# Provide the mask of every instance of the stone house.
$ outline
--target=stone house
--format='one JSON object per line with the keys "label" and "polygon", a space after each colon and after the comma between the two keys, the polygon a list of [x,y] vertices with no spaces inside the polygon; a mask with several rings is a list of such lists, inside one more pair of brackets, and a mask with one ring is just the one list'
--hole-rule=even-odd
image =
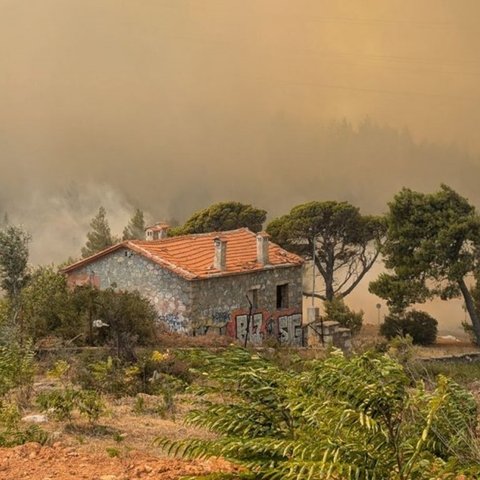
{"label": "stone house", "polygon": [[117,288],[121,290],[137,290],[151,301],[158,313],[159,320],[165,322],[171,330],[196,335],[213,331],[243,340],[249,323],[249,341],[259,344],[268,337],[276,338],[283,344],[302,345],[302,283],[303,261],[300,257],[285,250],[270,241],[265,233],[256,234],[245,228],[224,232],[167,237],[167,224],[158,224],[146,229],[146,240],[125,241],[71,265],[64,269],[70,286],[90,284],[100,288]]}

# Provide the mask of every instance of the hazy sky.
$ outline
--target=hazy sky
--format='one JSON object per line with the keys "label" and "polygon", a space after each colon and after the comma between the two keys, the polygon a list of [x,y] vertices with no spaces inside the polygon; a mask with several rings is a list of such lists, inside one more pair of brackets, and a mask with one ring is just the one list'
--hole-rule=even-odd
{"label": "hazy sky", "polygon": [[[181,220],[193,210],[225,198],[253,202],[275,214],[281,214],[296,203],[311,199],[348,199],[369,210],[382,211],[386,202],[403,184],[430,190],[445,180],[480,204],[476,183],[480,169],[480,100],[480,2],[476,0],[145,0],[0,0],[0,210],[8,209],[35,230],[34,258],[41,261],[59,260],[58,254],[77,253],[88,220],[101,202],[107,206],[113,225],[119,229],[131,207],[139,205],[155,218],[176,216]],[[360,148],[324,147],[317,133],[331,121],[345,119],[356,126],[366,118],[401,131],[407,128],[415,141],[458,145],[472,154],[457,165],[449,165],[448,158],[424,161],[423,168],[406,150],[389,157],[387,148],[376,156],[376,143],[362,150],[367,141],[363,135]],[[53,241],[60,233],[67,241],[59,248]]]}

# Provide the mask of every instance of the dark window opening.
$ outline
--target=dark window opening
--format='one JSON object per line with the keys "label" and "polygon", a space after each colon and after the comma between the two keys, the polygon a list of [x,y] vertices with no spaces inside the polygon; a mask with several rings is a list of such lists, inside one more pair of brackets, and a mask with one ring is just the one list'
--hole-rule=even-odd
{"label": "dark window opening", "polygon": [[258,289],[254,288],[256,289],[251,289],[248,293],[248,297],[252,305],[252,309],[254,310],[258,309]]}
{"label": "dark window opening", "polygon": [[277,309],[289,308],[288,307],[288,284],[285,284],[281,285],[277,285],[276,298],[276,305]]}

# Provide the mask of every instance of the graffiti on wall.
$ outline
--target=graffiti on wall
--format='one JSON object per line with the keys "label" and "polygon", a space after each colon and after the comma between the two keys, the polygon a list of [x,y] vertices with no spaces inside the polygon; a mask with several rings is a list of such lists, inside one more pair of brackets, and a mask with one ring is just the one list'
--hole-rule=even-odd
{"label": "graffiti on wall", "polygon": [[201,312],[200,316],[201,322],[204,326],[208,326],[223,327],[227,324],[230,319],[230,310],[214,309],[206,309]]}
{"label": "graffiti on wall", "polygon": [[278,318],[278,323],[279,337],[280,343],[284,344],[297,345],[301,345],[303,336],[302,331],[302,318],[300,314],[292,314],[294,315],[282,316]]}
{"label": "graffiti on wall", "polygon": [[244,342],[247,334],[247,325],[248,327],[248,343],[255,344],[262,344],[266,338],[276,338],[281,344],[301,346],[303,344],[302,315],[297,311],[279,316],[266,311],[254,313],[251,317],[250,324],[248,324],[249,314],[243,310],[232,313],[232,318],[227,327],[227,332],[242,342]]}
{"label": "graffiti on wall", "polygon": [[183,316],[176,313],[167,313],[169,314],[161,315],[158,317],[160,321],[165,322],[172,331],[179,332],[185,332],[184,320]]}
{"label": "graffiti on wall", "polygon": [[236,338],[244,342],[247,334],[247,326],[249,326],[248,332],[248,342],[254,344],[261,344],[264,337],[262,329],[262,324],[263,316],[261,313],[257,313],[251,316],[250,325],[248,325],[249,316],[245,314],[236,317]]}

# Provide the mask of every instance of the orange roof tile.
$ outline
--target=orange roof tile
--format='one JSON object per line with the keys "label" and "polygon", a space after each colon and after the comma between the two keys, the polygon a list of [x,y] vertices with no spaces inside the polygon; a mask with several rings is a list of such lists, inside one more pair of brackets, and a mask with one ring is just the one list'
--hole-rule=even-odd
{"label": "orange roof tile", "polygon": [[[136,240],[123,242],[71,265],[64,269],[63,273],[68,273],[82,266],[90,263],[120,248],[128,248],[137,253],[189,280],[237,274],[278,267],[300,265],[304,262],[302,258],[285,250],[269,241],[269,265],[263,265],[257,262],[256,235],[245,227],[237,230],[200,234],[186,235],[151,241],[144,241]],[[218,270],[213,267],[214,254],[215,250],[214,239],[219,236],[227,242],[226,255],[226,270]]]}

